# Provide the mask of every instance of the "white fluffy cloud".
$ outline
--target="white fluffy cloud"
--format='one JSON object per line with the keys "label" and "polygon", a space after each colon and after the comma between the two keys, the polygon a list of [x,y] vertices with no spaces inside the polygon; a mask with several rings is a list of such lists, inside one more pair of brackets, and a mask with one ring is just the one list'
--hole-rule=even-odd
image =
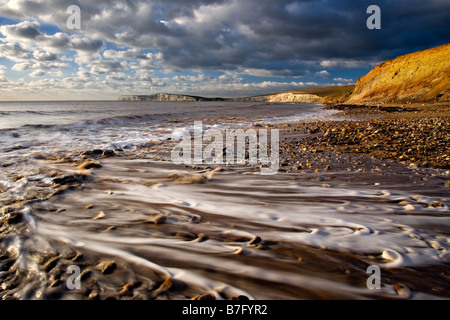
{"label": "white fluffy cloud", "polygon": [[27,50],[23,48],[22,47],[19,43],[14,43],[8,42],[10,43],[0,43],[0,56],[5,57],[13,61],[15,61],[28,60],[32,58],[32,54]]}
{"label": "white fluffy cloud", "polygon": [[69,65],[66,63],[57,62],[53,62],[49,63],[45,62],[29,63],[24,62],[20,63],[16,63],[11,69],[17,71],[25,71],[29,70],[32,71],[30,74],[31,77],[39,77],[45,75],[46,71],[53,70],[59,70],[64,69]]}

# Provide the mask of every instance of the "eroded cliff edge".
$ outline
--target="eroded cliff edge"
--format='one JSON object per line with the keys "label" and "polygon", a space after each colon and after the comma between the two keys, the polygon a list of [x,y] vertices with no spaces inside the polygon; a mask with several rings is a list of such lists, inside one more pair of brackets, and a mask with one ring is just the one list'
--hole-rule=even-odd
{"label": "eroded cliff edge", "polygon": [[449,93],[450,89],[450,44],[446,44],[441,46],[400,56],[392,60],[389,60],[374,67],[369,73],[358,80],[354,91],[347,102],[355,104],[370,102],[418,102],[449,101],[450,97]]}

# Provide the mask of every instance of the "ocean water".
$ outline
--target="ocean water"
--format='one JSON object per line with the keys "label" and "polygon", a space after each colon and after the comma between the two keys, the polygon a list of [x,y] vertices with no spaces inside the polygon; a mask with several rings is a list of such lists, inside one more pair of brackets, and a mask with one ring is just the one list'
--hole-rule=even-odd
{"label": "ocean water", "polygon": [[[378,168],[368,172],[336,170],[323,175],[311,172],[283,173],[264,177],[251,168],[225,168],[215,173],[205,166],[194,168],[172,165],[167,155],[168,140],[175,129],[192,127],[195,120],[219,129],[248,127],[267,124],[283,126],[283,122],[326,120],[336,115],[317,104],[269,104],[206,102],[193,103],[103,102],[28,102],[0,103],[0,203],[2,208],[0,236],[0,297],[16,299],[186,299],[207,294],[221,300],[241,295],[256,299],[346,299],[382,298],[403,299],[449,297],[450,197],[442,182],[448,178],[448,173],[414,170],[404,166],[372,159],[368,167]],[[99,159],[103,168],[92,170],[79,170],[80,153],[96,149],[116,151],[117,157]],[[74,264],[82,272],[80,289],[70,289],[68,268]],[[381,269],[380,289],[370,289],[367,285],[370,265]],[[200,176],[203,183],[195,183]]]}
{"label": "ocean water", "polygon": [[[152,140],[165,140],[175,128],[192,128],[196,119],[210,121],[215,120],[215,127],[223,128],[227,125],[232,124],[236,127],[244,126],[254,122],[269,122],[292,121],[305,119],[324,119],[335,111],[325,110],[319,110],[319,104],[269,104],[202,102],[188,104],[176,102],[109,102],[0,102],[0,147],[3,155],[8,156],[22,155],[37,150],[88,148],[112,149],[117,148],[136,148]],[[25,150],[22,152],[5,154],[10,151]]]}

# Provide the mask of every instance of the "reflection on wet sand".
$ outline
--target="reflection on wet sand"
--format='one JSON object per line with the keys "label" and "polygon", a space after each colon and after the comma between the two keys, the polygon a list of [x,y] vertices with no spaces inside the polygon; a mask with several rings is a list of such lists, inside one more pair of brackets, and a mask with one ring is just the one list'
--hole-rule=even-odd
{"label": "reflection on wet sand", "polygon": [[[268,177],[261,176],[255,168],[187,168],[155,161],[112,158],[101,160],[102,168],[90,169],[81,187],[70,180],[64,182],[74,186],[54,195],[47,201],[35,201],[20,210],[11,213],[9,220],[4,217],[2,231],[2,283],[3,297],[77,299],[182,299],[201,298],[230,299],[243,296],[253,299],[298,299],[427,298],[448,297],[448,227],[450,223],[447,197],[421,194],[421,190],[402,191],[395,184],[378,186],[370,182],[370,173],[358,181],[358,174],[336,171],[318,176],[314,173],[284,174]],[[379,265],[382,271],[381,290],[369,290],[366,284],[369,265]],[[71,265],[79,266],[81,273],[81,289],[69,291],[66,282],[70,275],[66,269]],[[348,180],[352,180],[352,188],[348,188]]]}

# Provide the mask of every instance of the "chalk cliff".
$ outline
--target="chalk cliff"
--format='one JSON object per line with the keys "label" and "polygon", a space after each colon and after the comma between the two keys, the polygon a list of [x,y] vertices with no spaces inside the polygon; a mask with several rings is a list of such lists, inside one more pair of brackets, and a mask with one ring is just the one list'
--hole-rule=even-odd
{"label": "chalk cliff", "polygon": [[284,103],[311,103],[318,102],[322,99],[319,96],[311,94],[295,93],[287,92],[289,93],[283,93],[259,96],[236,98],[208,98],[196,96],[183,95],[160,93],[152,95],[124,95],[119,97],[119,101],[179,101],[183,102],[206,101],[218,101],[241,102],[261,102]]}
{"label": "chalk cliff", "polygon": [[298,93],[286,92],[287,93],[282,93],[258,96],[239,98],[227,99],[227,101],[246,102],[259,102],[280,103],[311,103],[320,102],[321,98],[317,95],[309,94]]}
{"label": "chalk cliff", "polygon": [[205,99],[206,98],[193,96],[183,95],[170,94],[162,93],[157,93],[159,94],[149,95],[124,95],[119,97],[119,101],[191,101],[189,102],[197,101],[201,101]]}

